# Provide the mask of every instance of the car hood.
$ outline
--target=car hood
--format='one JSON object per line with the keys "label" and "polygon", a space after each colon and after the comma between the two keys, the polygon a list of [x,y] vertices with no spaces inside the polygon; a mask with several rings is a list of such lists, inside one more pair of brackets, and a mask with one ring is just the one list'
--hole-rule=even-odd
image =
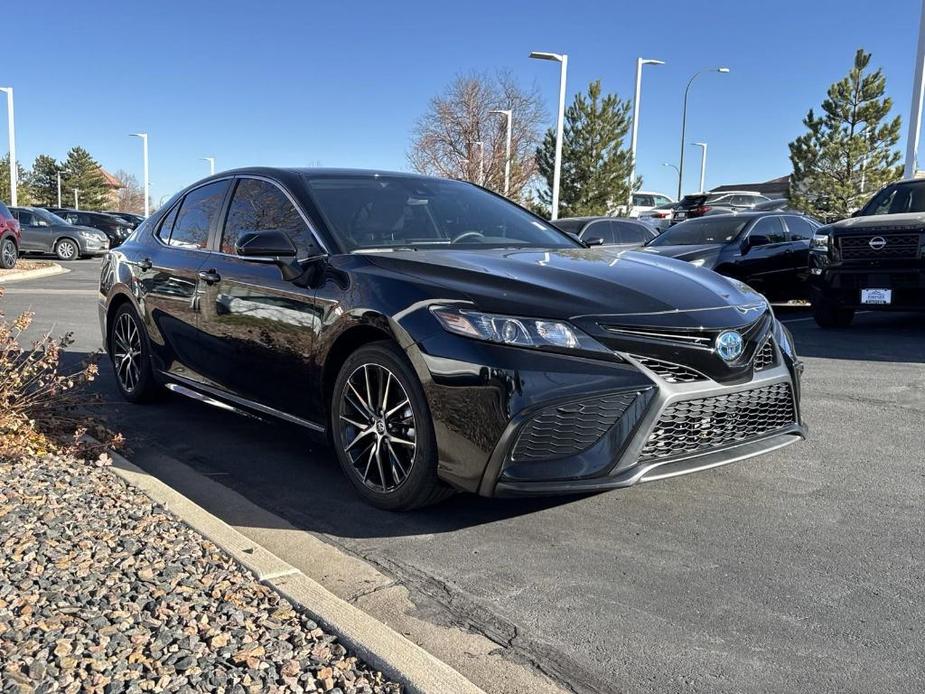
{"label": "car hood", "polygon": [[645,248],[645,252],[655,254],[666,257],[674,258],[688,262],[699,259],[710,260],[715,259],[719,254],[723,246],[720,244],[703,244],[701,245],[668,245],[650,246]]}
{"label": "car hood", "polygon": [[462,295],[468,297],[479,309],[491,312],[562,319],[586,316],[622,316],[625,324],[645,324],[664,323],[662,318],[653,321],[652,316],[674,316],[670,323],[678,326],[739,325],[744,323],[742,307],[765,306],[763,298],[746,286],[690,264],[651,253],[596,247],[548,250],[513,250],[509,249],[400,251],[366,256],[375,265],[451,291],[447,296]]}
{"label": "car hood", "polygon": [[825,227],[829,230],[843,232],[850,232],[855,230],[861,233],[872,228],[881,229],[885,228],[894,229],[919,229],[925,226],[925,213],[904,213],[900,214],[892,214],[874,215],[850,218],[836,222]]}

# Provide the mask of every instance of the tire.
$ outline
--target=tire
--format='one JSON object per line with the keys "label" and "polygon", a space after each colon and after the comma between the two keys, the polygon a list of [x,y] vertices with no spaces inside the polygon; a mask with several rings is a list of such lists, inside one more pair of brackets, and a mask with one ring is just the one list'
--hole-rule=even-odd
{"label": "tire", "polygon": [[59,260],[66,261],[78,259],[80,254],[79,245],[73,240],[69,238],[62,238],[55,243],[54,250],[55,254]]}
{"label": "tire", "polygon": [[331,439],[339,462],[345,474],[364,501],[378,508],[391,511],[406,510],[436,503],[452,495],[454,491],[438,479],[436,444],[431,413],[420,382],[402,351],[391,342],[379,342],[362,347],[349,356],[341,368],[335,383],[330,406],[330,424]]}
{"label": "tire", "polygon": [[[117,309],[108,327],[108,350],[113,367],[117,386],[123,397],[130,402],[139,403],[151,401],[158,394],[160,389],[154,378],[151,366],[151,349],[146,330],[133,307],[126,302]],[[135,357],[124,357],[131,353],[135,353]]]}
{"label": "tire", "polygon": [[812,302],[813,316],[818,326],[825,329],[840,328],[846,328],[850,326],[855,316],[855,309],[838,307],[838,306],[816,294]]}
{"label": "tire", "polygon": [[16,245],[12,238],[7,237],[0,240],[0,268],[5,269],[11,269],[15,267],[18,257],[18,250]]}

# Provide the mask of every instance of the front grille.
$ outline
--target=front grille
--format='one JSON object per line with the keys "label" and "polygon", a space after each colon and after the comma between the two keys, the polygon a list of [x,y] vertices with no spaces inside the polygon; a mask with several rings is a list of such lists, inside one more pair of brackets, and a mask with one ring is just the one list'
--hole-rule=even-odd
{"label": "front grille", "polygon": [[523,427],[512,453],[512,461],[550,460],[577,454],[593,446],[629,409],[640,393],[633,391],[549,407],[536,415]]}
{"label": "front grille", "polygon": [[647,357],[632,355],[632,357],[638,361],[644,366],[669,383],[689,383],[707,380],[706,376],[694,370],[684,366]]}
{"label": "front grille", "polygon": [[678,455],[696,453],[733,444],[774,432],[795,422],[795,412],[790,384],[780,383],[760,388],[700,399],[681,401],[668,406],[662,414],[647,441],[640,456],[641,461],[665,458]]}
{"label": "front grille", "polygon": [[[875,260],[916,259],[919,255],[920,237],[918,233],[907,233],[903,234],[874,234],[859,236],[843,236],[838,239],[842,260]],[[872,239],[883,240],[884,245],[879,248],[871,247]]]}
{"label": "front grille", "polygon": [[773,341],[773,339],[769,337],[762,347],[755,354],[753,367],[755,371],[759,371],[765,369],[775,366],[777,361]]}

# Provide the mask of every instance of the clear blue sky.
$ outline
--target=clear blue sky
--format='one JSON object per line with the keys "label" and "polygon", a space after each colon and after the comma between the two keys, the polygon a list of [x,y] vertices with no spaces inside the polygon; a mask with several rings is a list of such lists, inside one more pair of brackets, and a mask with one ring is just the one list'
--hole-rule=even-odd
{"label": "clear blue sky", "polygon": [[[29,164],[38,152],[62,157],[71,145],[85,145],[107,170],[126,169],[141,177],[141,143],[127,133],[144,130],[149,133],[152,195],[155,201],[208,173],[201,156],[216,155],[219,169],[252,164],[352,166],[405,170],[410,130],[430,99],[458,73],[507,67],[527,85],[536,82],[545,98],[552,122],[558,86],[557,65],[527,58],[530,49],[569,53],[569,96],[600,78],[605,89],[631,98],[636,56],[664,59],[667,65],[646,69],[639,137],[639,168],[645,188],[674,193],[674,172],[661,164],[678,160],[682,88],[691,74],[704,66],[729,65],[731,75],[703,75],[692,90],[687,140],[709,142],[707,186],[772,178],[789,172],[787,143],[802,131],[801,117],[821,102],[827,85],[846,74],[858,46],[873,53],[873,64],[884,67],[905,138],[920,4],[917,0],[779,0],[775,2],[606,1],[458,2],[378,2],[240,1],[75,2],[71,0],[16,1],[5,13],[8,38],[0,60],[0,85],[15,86],[18,158]],[[688,147],[686,190],[697,187],[699,149]],[[6,150],[4,110],[0,104],[0,150]]]}

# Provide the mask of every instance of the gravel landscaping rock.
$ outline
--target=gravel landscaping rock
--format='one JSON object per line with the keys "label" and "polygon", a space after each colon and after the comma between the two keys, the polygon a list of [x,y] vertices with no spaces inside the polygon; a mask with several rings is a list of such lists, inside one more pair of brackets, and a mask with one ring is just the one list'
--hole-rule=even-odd
{"label": "gravel landscaping rock", "polygon": [[402,688],[348,653],[336,639],[209,542],[107,470],[61,455],[38,460],[0,464],[0,692],[121,692],[206,691],[245,693],[267,692],[398,693]]}

